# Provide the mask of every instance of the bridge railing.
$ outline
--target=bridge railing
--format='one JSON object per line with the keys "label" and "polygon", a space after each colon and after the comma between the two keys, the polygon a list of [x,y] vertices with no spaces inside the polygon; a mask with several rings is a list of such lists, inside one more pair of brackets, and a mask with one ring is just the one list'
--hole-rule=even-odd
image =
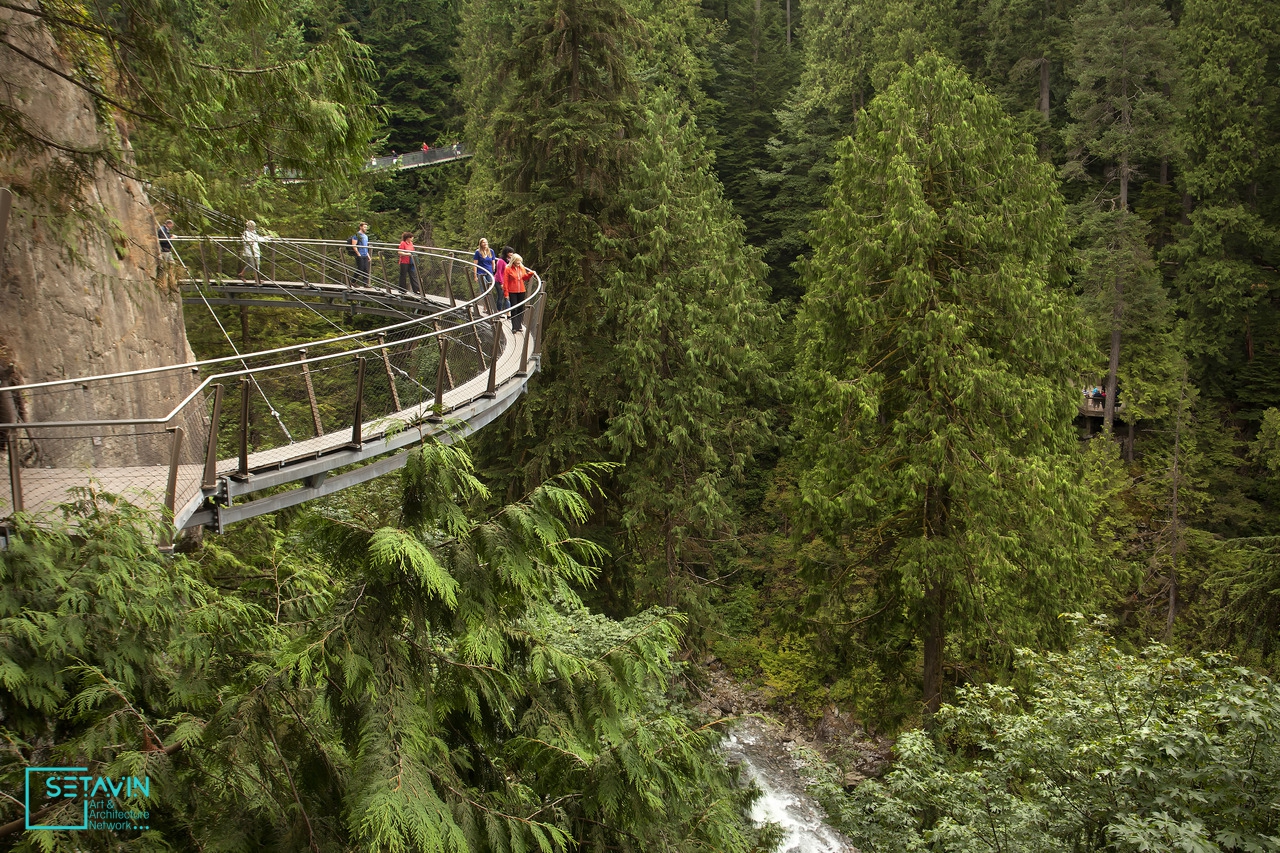
{"label": "bridge railing", "polygon": [[[346,287],[341,271],[324,273],[346,245],[338,241],[275,241],[275,275],[297,275],[288,288],[275,281],[233,282],[225,272],[244,244],[229,238],[198,241],[205,255],[198,269],[188,262],[181,280],[201,301],[240,300],[240,304],[326,313],[334,310],[394,318],[390,323],[270,350],[125,373],[30,384],[0,390],[0,451],[7,459],[0,477],[0,519],[19,509],[45,509],[68,500],[69,489],[91,486],[141,502],[163,502],[172,518],[188,514],[227,477],[238,478],[380,439],[384,435],[446,417],[453,408],[490,393],[507,377],[498,368],[524,374],[540,349],[541,280],[531,287],[529,333],[515,339],[483,305],[492,303],[492,283],[479,292],[468,286],[467,264],[448,254],[415,252],[426,296],[387,295],[383,287]],[[97,417],[95,413],[123,411],[134,417]],[[187,241],[184,255],[198,242]]]}
{"label": "bridge railing", "polygon": [[471,152],[462,143],[456,143],[451,145],[437,148],[432,148],[425,151],[411,151],[404,154],[372,157],[369,163],[370,170],[397,168],[406,168],[431,165],[471,156]]}

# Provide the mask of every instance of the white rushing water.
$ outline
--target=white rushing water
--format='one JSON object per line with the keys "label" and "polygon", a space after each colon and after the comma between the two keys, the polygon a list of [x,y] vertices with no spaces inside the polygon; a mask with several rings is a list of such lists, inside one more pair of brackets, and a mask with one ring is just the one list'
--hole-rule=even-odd
{"label": "white rushing water", "polygon": [[772,822],[781,826],[786,834],[778,849],[780,853],[851,853],[855,848],[836,831],[824,823],[825,816],[820,806],[804,791],[804,779],[798,771],[800,764],[763,723],[756,719],[748,718],[736,724],[725,743],[725,752],[730,761],[740,762],[762,791],[762,795],[753,806],[752,817],[757,823]]}

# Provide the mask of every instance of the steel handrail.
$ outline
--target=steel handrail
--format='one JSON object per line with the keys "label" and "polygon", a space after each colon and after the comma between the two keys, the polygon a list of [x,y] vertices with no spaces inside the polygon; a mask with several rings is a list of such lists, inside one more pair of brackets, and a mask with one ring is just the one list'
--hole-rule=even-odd
{"label": "steel handrail", "polygon": [[[299,349],[339,343],[349,340],[398,330],[416,324],[436,319],[465,307],[477,305],[495,286],[491,283],[487,289],[472,299],[443,309],[436,313],[422,316],[373,330],[356,332],[273,349],[178,364],[84,377],[79,377],[13,386],[6,386],[4,390],[12,392],[27,391],[66,385],[81,385],[113,379],[128,378],[185,369],[193,372],[202,367],[229,361],[239,361],[257,357],[263,357]],[[193,242],[208,240],[225,240],[243,242],[240,238],[175,237],[169,239]],[[339,246],[349,245],[344,241],[313,241]],[[366,288],[352,288],[347,292],[362,293]],[[379,295],[383,292],[375,288],[367,288]],[[457,260],[442,255],[437,257],[446,260]],[[466,328],[471,324],[464,324],[453,328]],[[0,428],[10,426],[14,424],[0,424]]]}
{"label": "steel handrail", "polygon": [[[272,371],[383,350],[387,344],[380,342],[375,345],[289,362],[220,373],[206,378],[164,417],[143,419],[94,420],[52,422],[30,422],[0,423],[0,429],[47,429],[98,426],[120,426],[163,425],[175,420],[192,401],[217,380],[268,373]],[[493,321],[494,317],[489,315],[445,328],[433,330],[425,334],[400,340],[396,344],[406,344],[429,339]],[[293,346],[198,363],[190,363],[166,369],[175,369],[196,364],[208,364],[226,361],[244,360],[257,355],[267,355],[332,342],[334,338]],[[9,386],[4,389],[10,392],[51,384],[76,384],[84,381],[140,375],[158,370],[154,369],[97,377],[90,377],[85,380],[70,380],[26,386]],[[535,273],[536,284],[524,301],[514,304],[529,305],[543,290],[542,279]],[[403,323],[373,331],[378,332],[410,325]]]}

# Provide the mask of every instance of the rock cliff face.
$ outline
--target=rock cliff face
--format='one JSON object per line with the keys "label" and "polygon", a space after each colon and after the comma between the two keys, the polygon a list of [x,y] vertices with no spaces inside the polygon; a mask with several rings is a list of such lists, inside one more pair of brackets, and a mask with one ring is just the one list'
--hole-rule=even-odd
{"label": "rock cliff face", "polygon": [[[181,363],[193,359],[184,330],[181,297],[159,274],[155,220],[143,185],[113,169],[112,163],[128,162],[128,147],[122,128],[100,115],[93,96],[60,74],[76,78],[78,65],[38,18],[0,7],[0,39],[15,49],[0,46],[0,109],[11,110],[26,133],[0,142],[0,184],[12,187],[15,197],[0,275],[0,384],[34,383]],[[106,387],[25,392],[18,401],[25,421],[143,418],[165,415],[194,387],[193,375],[171,372],[142,383],[108,383]],[[95,458],[96,464],[149,464],[124,442],[96,442],[86,449],[85,442],[47,443],[37,464],[67,464],[74,458]]]}

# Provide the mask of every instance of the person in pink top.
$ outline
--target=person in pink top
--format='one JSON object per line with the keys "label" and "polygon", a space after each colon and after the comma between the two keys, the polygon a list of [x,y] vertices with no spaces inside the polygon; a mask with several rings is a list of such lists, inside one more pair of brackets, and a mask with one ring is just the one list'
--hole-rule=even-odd
{"label": "person in pink top", "polygon": [[399,286],[401,290],[407,290],[406,283],[410,283],[412,287],[410,291],[424,296],[417,272],[415,259],[413,255],[415,249],[412,238],[414,234],[410,231],[404,231],[402,235],[402,239],[399,245]]}
{"label": "person in pink top", "polygon": [[510,258],[514,251],[510,246],[504,248],[502,252],[495,261],[495,271],[496,297],[499,311],[510,308],[510,302],[507,297],[505,283],[505,272]]}

